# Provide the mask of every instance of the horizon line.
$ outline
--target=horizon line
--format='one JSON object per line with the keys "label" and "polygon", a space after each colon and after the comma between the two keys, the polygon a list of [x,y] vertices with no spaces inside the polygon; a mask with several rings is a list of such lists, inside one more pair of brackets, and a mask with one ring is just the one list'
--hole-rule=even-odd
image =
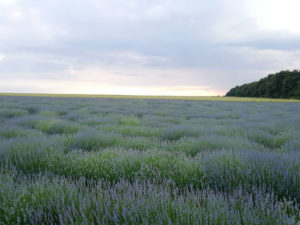
{"label": "horizon line", "polygon": [[247,97],[242,97],[220,96],[178,96],[172,95],[174,96],[168,95],[121,95],[111,94],[113,95],[105,94],[75,94],[67,93],[69,94],[51,93],[18,93],[4,92],[0,92],[0,96],[7,96],[14,97],[12,96],[23,97],[56,97],[60,97],[89,98],[106,98],[139,99],[151,99],[174,100],[181,100],[204,101],[211,101],[234,102],[269,102],[278,103],[282,102],[293,103],[300,103],[300,99],[283,99],[269,98]]}

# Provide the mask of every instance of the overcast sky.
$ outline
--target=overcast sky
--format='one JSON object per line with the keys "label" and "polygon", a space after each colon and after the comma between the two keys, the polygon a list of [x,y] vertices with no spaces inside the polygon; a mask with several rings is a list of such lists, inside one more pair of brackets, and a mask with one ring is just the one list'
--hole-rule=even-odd
{"label": "overcast sky", "polygon": [[168,95],[224,95],[231,87],[260,79],[268,74],[287,69],[300,69],[300,0],[141,0],[5,0],[0,0],[0,92],[62,93]]}

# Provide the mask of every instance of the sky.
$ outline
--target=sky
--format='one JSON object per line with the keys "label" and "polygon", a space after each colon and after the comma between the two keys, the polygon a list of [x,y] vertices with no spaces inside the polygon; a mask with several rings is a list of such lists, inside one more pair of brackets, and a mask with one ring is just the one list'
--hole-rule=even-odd
{"label": "sky", "polygon": [[0,0],[0,92],[37,93],[117,94],[152,95],[189,95],[208,96],[223,95],[232,87],[257,80],[270,74],[285,70],[300,69],[300,0],[144,0],[39,0]]}

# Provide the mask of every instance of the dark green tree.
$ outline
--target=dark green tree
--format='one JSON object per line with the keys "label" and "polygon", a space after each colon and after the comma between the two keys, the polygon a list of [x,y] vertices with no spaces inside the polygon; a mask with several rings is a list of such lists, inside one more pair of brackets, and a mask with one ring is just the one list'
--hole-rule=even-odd
{"label": "dark green tree", "polygon": [[286,70],[275,74],[271,74],[264,78],[258,81],[246,84],[232,88],[226,95],[227,96],[250,97],[257,97],[280,98],[295,98],[300,99],[300,71],[298,70],[290,71]]}

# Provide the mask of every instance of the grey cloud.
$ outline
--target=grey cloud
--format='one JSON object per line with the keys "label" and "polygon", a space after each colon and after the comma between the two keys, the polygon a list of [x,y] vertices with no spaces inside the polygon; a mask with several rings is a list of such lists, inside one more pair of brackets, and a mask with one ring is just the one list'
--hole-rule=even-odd
{"label": "grey cloud", "polygon": [[[114,0],[61,1],[55,0],[38,1],[30,0],[24,1],[20,0],[12,4],[0,7],[4,7],[0,12],[0,54],[5,56],[0,63],[0,79],[4,80],[7,75],[18,77],[37,77],[50,79],[71,78],[70,69],[99,68],[110,68],[115,67],[119,74],[129,76],[133,74],[129,68],[140,67],[145,67],[145,70],[153,68],[164,70],[169,69],[206,71],[206,76],[202,73],[190,75],[186,83],[215,86],[223,90],[241,82],[251,81],[267,74],[263,73],[275,70],[274,62],[278,64],[278,60],[272,56],[272,52],[260,52],[264,50],[286,51],[286,58],[281,64],[284,68],[287,61],[298,56],[294,51],[300,49],[300,44],[297,35],[275,38],[273,34],[267,31],[263,34],[257,30],[252,20],[246,16],[242,2],[237,0],[226,1],[222,0],[205,1],[159,0],[161,1],[133,0],[128,1]],[[133,75],[142,77],[150,75],[140,70]]]}

